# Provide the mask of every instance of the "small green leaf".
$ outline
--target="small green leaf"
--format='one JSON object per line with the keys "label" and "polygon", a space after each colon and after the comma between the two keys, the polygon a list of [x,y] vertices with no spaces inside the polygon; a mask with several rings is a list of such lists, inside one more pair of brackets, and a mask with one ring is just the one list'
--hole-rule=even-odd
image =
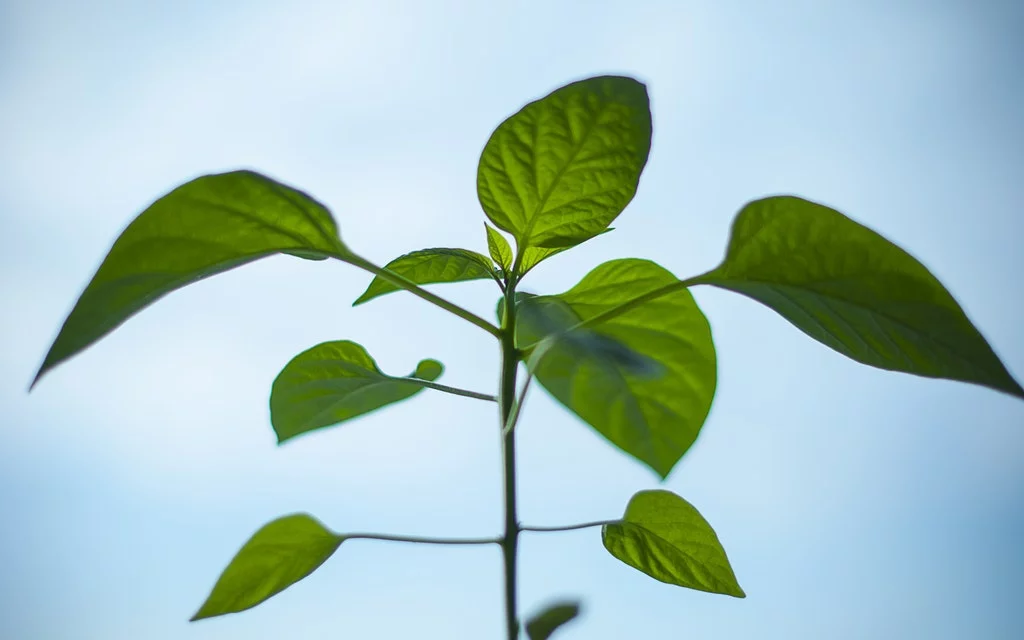
{"label": "small green leaf", "polygon": [[36,383],[43,374],[91,345],[148,305],[172,291],[215,274],[276,253],[285,253],[308,259],[319,259],[347,254],[329,210],[306,194],[249,170],[199,177],[167,193],[135,218],[119,236],[66,319],[32,384]]}
{"label": "small green leaf", "polygon": [[337,424],[413,396],[426,386],[423,381],[430,382],[437,379],[443,371],[442,363],[429,359],[421,361],[411,377],[394,377],[384,374],[362,346],[350,341],[335,341],[320,344],[298,355],[289,362],[274,381],[270,399],[271,421],[280,443],[313,430]]}
{"label": "small green leaf", "polygon": [[639,305],[611,319],[565,333],[575,325],[653,291],[679,282],[674,275],[652,262],[633,258],[607,262],[597,267],[572,289],[557,296],[520,297],[516,338],[523,349],[547,339],[554,340],[540,358],[527,360],[539,382],[549,393],[615,445],[665,478],[697,438],[710,409],[716,386],[716,357],[710,327],[689,291],[683,288]]}
{"label": "small green leaf", "polygon": [[477,181],[478,197],[487,216],[497,227],[514,235],[521,255],[527,247],[564,248],[576,245],[605,229],[633,198],[650,150],[651,136],[651,116],[646,86],[630,77],[600,76],[571,83],[530,104],[506,120],[493,132],[480,158]]}
{"label": "small green leaf", "polygon": [[796,197],[780,196],[750,202],[735,219],[726,257],[720,266],[697,280],[701,282],[737,292],[769,306],[814,339],[859,362],[884,369],[979,384],[1020,397],[1024,392],[946,288],[916,259],[880,235],[828,207]]}
{"label": "small green leaf", "polygon": [[677,495],[664,490],[640,491],[629,502],[623,520],[618,523],[603,525],[602,538],[605,547],[614,557],[659,581],[692,589],[744,598],[745,594],[739,585],[717,535],[709,524],[692,505]]}
{"label": "small green leaf", "polygon": [[[386,265],[385,269],[404,277],[416,284],[425,284],[467,281],[490,278],[496,278],[493,265],[487,257],[475,252],[461,249],[437,248],[416,251],[400,256]],[[400,289],[386,280],[375,277],[365,292],[352,305],[359,305],[377,297]]]}
{"label": "small green leaf", "polygon": [[293,514],[270,522],[254,534],[235,556],[220,576],[210,594],[191,621],[244,611],[261,603],[311,574],[333,554],[345,538],[332,532],[311,516],[303,514]]}
{"label": "small green leaf", "polygon": [[508,242],[501,233],[489,225],[485,223],[485,227],[487,235],[487,242],[490,255],[494,262],[500,266],[504,272],[508,272],[512,267],[514,258],[511,247]]}
{"label": "small green leaf", "polygon": [[[572,247],[551,248],[527,247],[524,251],[519,270],[520,274],[524,275],[542,261],[552,256],[562,252]],[[593,236],[595,238],[613,230],[613,228],[607,228]]]}
{"label": "small green leaf", "polygon": [[580,611],[579,602],[575,601],[557,603],[549,606],[528,620],[526,626],[527,634],[530,640],[547,640],[560,627],[571,621],[579,615]]}

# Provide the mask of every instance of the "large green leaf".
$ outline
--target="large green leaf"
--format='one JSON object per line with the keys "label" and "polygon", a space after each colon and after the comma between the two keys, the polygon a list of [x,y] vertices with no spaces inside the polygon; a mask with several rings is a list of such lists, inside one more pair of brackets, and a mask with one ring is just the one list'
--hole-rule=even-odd
{"label": "large green leaf", "polygon": [[287,253],[311,260],[347,254],[331,214],[322,204],[300,191],[248,170],[198,177],[160,198],[133,220],[119,236],[70,313],[33,381],[33,386],[44,373],[96,342],[138,311],[175,289],[243,264],[277,253]]}
{"label": "large green leaf", "polygon": [[220,576],[209,596],[191,620],[197,620],[247,610],[261,603],[311,574],[333,554],[345,538],[332,532],[311,516],[303,514],[293,514],[270,522],[254,534],[235,556]]}
{"label": "large green leaf", "polygon": [[487,235],[487,241],[489,253],[494,262],[501,268],[503,272],[508,272],[511,268],[513,264],[514,258],[511,247],[508,242],[500,232],[485,223],[485,227]]}
{"label": "large green leaf", "polygon": [[429,359],[421,361],[410,377],[394,377],[384,374],[362,346],[350,341],[335,341],[320,344],[301,353],[291,360],[273,382],[270,401],[271,421],[280,443],[310,431],[337,424],[415,395],[443,373],[443,366],[438,361]]}
{"label": "large green leaf", "polygon": [[679,496],[665,490],[639,491],[630,501],[621,522],[605,525],[602,529],[602,538],[605,548],[619,560],[662,582],[707,592],[723,594],[742,598],[746,596],[737,581],[724,550],[714,530],[695,508]]}
{"label": "large green leaf", "polygon": [[[469,250],[444,248],[435,248],[416,251],[400,256],[386,265],[385,269],[401,276],[417,284],[446,283],[492,278],[496,278],[494,266],[487,257]],[[401,289],[378,276],[374,278],[368,288],[352,305],[358,305],[377,297]]]}
{"label": "large green leaf", "polygon": [[789,195],[749,202],[736,217],[724,263],[697,281],[741,293],[770,307],[814,339],[857,361],[884,369],[975,383],[1024,398],[1024,392],[949,292],[919,261],[880,235],[826,206]]}
{"label": "large green leaf", "polygon": [[600,76],[571,83],[530,104],[506,120],[493,132],[481,156],[477,177],[478,196],[485,213],[496,226],[514,235],[521,255],[527,247],[568,247],[579,243],[605,229],[617,217],[633,197],[649,153],[651,138],[651,117],[646,86],[630,77]]}
{"label": "large green leaf", "polygon": [[527,634],[530,640],[548,640],[557,629],[579,616],[580,608],[578,601],[557,603],[549,606],[529,619],[526,625]]}
{"label": "large green leaf", "polygon": [[538,380],[554,397],[618,447],[665,477],[694,442],[710,410],[716,386],[716,357],[709,324],[690,293],[684,288],[639,305],[606,321],[564,333],[571,327],[648,293],[679,282],[670,272],[648,260],[624,259],[601,264],[570,290],[557,296],[522,297],[517,320],[517,339],[524,349],[547,338],[546,350],[541,357],[527,360]]}

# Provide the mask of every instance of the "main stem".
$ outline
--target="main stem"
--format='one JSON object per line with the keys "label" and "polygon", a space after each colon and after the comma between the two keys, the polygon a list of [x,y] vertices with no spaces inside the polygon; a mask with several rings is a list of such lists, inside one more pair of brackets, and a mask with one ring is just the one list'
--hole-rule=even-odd
{"label": "main stem", "polygon": [[501,545],[504,563],[506,624],[508,640],[518,640],[517,592],[517,558],[518,538],[520,530],[517,513],[515,427],[505,429],[516,400],[516,382],[518,366],[518,356],[515,344],[515,324],[516,314],[514,294],[514,284],[510,283],[506,290],[505,301],[505,316],[502,323],[501,332],[502,367],[500,383],[499,402],[501,416],[505,515],[505,525]]}

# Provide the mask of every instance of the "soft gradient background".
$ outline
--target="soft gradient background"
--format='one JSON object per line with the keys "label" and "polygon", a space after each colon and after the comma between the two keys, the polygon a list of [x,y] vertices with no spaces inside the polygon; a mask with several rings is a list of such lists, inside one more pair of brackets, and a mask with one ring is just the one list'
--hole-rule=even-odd
{"label": "soft gradient background", "polygon": [[[348,338],[364,344],[387,372],[406,373],[422,357],[437,357],[449,366],[443,382],[484,391],[496,387],[497,348],[486,334],[409,296],[393,295],[353,311],[349,306],[369,279],[344,265],[274,257],[172,294],[25,393],[29,381],[68,310],[121,228],[158,195],[201,173],[251,166],[308,191],[332,206],[347,244],[380,263],[413,249],[444,245],[486,250],[474,185],[477,157],[492,128],[523,104],[577,77],[606,72],[630,73],[649,83],[655,121],[654,148],[637,197],[609,234],[537,268],[524,285],[531,291],[564,291],[600,261],[625,256],[651,257],[683,277],[718,263],[733,213],[748,199],[787,191],[829,203],[905,246],[944,281],[1019,379],[1024,372],[1022,255],[1024,6],[1021,2],[441,2],[100,2],[7,0],[0,5],[0,403],[0,638],[14,640],[373,638],[498,639],[502,628],[500,561],[497,548],[439,548],[353,540],[315,575],[251,612],[191,625],[187,621],[235,550],[264,522],[288,512],[309,511],[337,530],[440,535],[490,535],[501,528],[499,450],[493,406],[434,393],[277,449],[268,420],[269,383],[292,355],[323,340]],[[1023,637],[1024,403],[985,389],[870,370],[834,354],[751,301],[718,291],[699,290],[720,350],[720,392],[701,439],[664,485],[692,501],[716,527],[749,598],[742,600],[687,591],[656,582],[605,555],[597,530],[523,537],[521,595],[527,614],[555,597],[579,596],[587,611],[560,639],[1007,639]],[[631,494],[657,481],[538,391],[531,398],[520,437],[522,518],[528,524],[558,524],[619,516]],[[497,293],[487,282],[437,289],[490,318]]]}

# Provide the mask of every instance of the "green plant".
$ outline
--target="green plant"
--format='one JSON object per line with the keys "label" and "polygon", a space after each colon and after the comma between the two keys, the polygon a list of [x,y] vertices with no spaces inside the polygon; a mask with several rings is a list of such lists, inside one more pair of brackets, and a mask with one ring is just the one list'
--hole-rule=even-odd
{"label": "green plant", "polygon": [[[650,150],[652,127],[646,86],[627,77],[602,76],[574,82],[523,108],[496,128],[482,152],[477,177],[478,198],[492,226],[485,223],[489,256],[463,249],[429,249],[406,254],[380,268],[353,252],[341,239],[330,211],[309,195],[249,170],[198,177],[158,199],[123,231],[71,311],[34,380],[106,335],[143,307],[184,285],[272,254],[283,253],[310,260],[337,259],[375,275],[356,305],[402,289],[446,310],[494,336],[503,356],[497,396],[438,384],[443,368],[437,360],[422,360],[408,377],[385,375],[361,346],[351,341],[324,342],[294,357],[274,380],[270,399],[271,421],[279,442],[348,420],[430,389],[497,403],[503,448],[505,525],[501,536],[481,539],[442,539],[376,534],[337,534],[306,513],[289,515],[270,522],[254,534],[225,569],[193,620],[249,609],[310,574],[348,540],[367,538],[431,544],[498,544],[504,558],[507,638],[519,637],[516,566],[520,532],[555,531],[600,526],[604,545],[614,557],[664,583],[739,597],[745,597],[715,532],[693,505],[665,490],[641,491],[631,499],[621,519],[558,527],[526,527],[517,518],[515,431],[531,380],[620,449],[665,478],[694,442],[710,410],[716,386],[716,355],[709,324],[688,289],[704,284],[740,293],[775,310],[806,334],[854,360],[880,368],[979,384],[1023,398],[1023,391],[947,290],[921,263],[885,238],[826,206],[788,195],[749,202],[737,215],[723,263],[705,273],[682,280],[652,261],[630,258],[600,264],[571,289],[558,295],[528,295],[517,290],[524,277],[540,262],[604,232],[633,198]],[[491,278],[500,290],[496,325],[426,290],[421,285]],[[559,602],[525,622],[531,640],[545,639],[580,612],[578,602]],[[514,238],[515,252],[502,231]],[[527,376],[518,382],[522,362]]]}

